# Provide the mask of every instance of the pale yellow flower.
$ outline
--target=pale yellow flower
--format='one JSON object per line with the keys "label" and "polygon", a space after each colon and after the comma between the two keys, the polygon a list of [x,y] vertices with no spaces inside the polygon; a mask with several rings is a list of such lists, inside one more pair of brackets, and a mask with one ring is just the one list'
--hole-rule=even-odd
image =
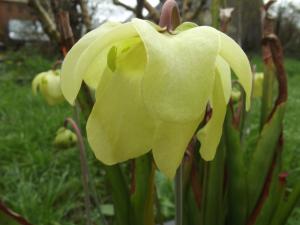
{"label": "pale yellow flower", "polygon": [[235,41],[226,35],[213,28],[205,26],[197,26],[191,23],[185,23],[181,25],[171,34],[151,23],[140,19],[135,19],[125,24],[107,23],[92,31],[79,40],[70,51],[63,62],[61,82],[63,94],[68,101],[73,105],[83,80],[91,88],[96,90],[94,106],[87,123],[87,135],[89,143],[97,158],[106,164],[110,165],[143,155],[151,150],[157,166],[169,177],[173,177],[183,157],[186,148],[189,142],[205,114],[208,102],[213,109],[212,117],[203,129],[199,131],[197,135],[201,143],[200,153],[205,160],[213,159],[222,134],[222,128],[228,102],[231,94],[231,76],[230,67],[232,68],[246,92],[246,105],[248,110],[250,103],[251,84],[252,82],[250,65],[245,54]]}

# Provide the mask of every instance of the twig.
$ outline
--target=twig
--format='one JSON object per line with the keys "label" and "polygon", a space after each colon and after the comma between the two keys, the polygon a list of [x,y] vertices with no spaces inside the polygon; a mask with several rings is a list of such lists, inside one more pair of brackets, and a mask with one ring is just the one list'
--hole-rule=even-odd
{"label": "twig", "polygon": [[25,225],[33,225],[30,223],[24,218],[18,214],[7,207],[4,203],[0,201],[0,211],[1,211],[5,214],[10,217],[15,221],[17,221],[18,224]]}
{"label": "twig", "polygon": [[132,8],[132,7],[125,4],[117,0],[113,0],[113,3],[116,5],[121,6],[130,11],[135,12],[135,8]]}
{"label": "twig", "polygon": [[35,10],[39,16],[39,18],[45,31],[49,36],[52,39],[58,42],[60,41],[60,34],[58,31],[54,21],[52,19],[49,14],[42,5],[40,1],[38,0],[30,0],[29,3]]}
{"label": "twig", "polygon": [[135,9],[135,13],[137,18],[143,18],[143,14],[142,13],[144,6],[144,0],[136,0],[137,2],[136,8]]}
{"label": "twig", "polygon": [[145,0],[144,5],[144,6],[147,10],[148,11],[151,18],[156,22],[160,21],[159,20],[160,14],[156,8],[152,6],[149,2]]}
{"label": "twig", "polygon": [[190,0],[184,0],[183,3],[183,13],[184,15],[190,10],[191,2]]}
{"label": "twig", "polygon": [[91,18],[89,14],[89,12],[87,4],[87,0],[79,0],[80,7],[82,12],[82,18],[88,32],[89,31],[92,29],[92,25]]}
{"label": "twig", "polygon": [[199,15],[201,11],[205,5],[206,4],[206,0],[202,0],[201,2],[195,10],[194,12],[190,13],[186,13],[185,19],[188,20],[192,20],[196,19]]}

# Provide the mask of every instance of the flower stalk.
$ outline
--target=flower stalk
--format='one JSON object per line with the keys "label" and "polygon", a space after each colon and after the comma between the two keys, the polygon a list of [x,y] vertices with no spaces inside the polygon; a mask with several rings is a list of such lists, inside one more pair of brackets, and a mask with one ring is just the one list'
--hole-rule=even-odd
{"label": "flower stalk", "polygon": [[67,118],[65,121],[65,127],[67,127],[67,125],[70,125],[74,131],[77,137],[78,148],[80,152],[80,161],[82,176],[82,181],[85,195],[84,196],[86,215],[85,213],[86,219],[86,225],[90,225],[92,224],[91,219],[91,204],[90,199],[89,180],[89,172],[87,162],[85,147],[82,135],[80,130],[78,126],[75,121],[71,118]]}

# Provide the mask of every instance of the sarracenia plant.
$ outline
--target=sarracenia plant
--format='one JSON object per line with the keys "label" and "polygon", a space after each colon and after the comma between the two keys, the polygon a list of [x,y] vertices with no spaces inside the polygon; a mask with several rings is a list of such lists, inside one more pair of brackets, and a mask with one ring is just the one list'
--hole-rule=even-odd
{"label": "sarracenia plant", "polygon": [[[76,97],[87,120],[87,139],[96,157],[101,161],[111,187],[111,191],[115,212],[115,223],[119,225],[155,225],[159,206],[155,202],[155,187],[154,176],[157,168],[169,178],[173,178],[179,165],[182,164],[181,190],[183,198],[183,220],[177,220],[177,224],[200,225],[232,224],[236,225],[267,224],[283,224],[290,212],[299,194],[299,188],[295,188],[290,195],[286,197],[285,174],[281,174],[280,159],[283,145],[282,124],[287,97],[286,76],[283,65],[282,52],[279,41],[272,33],[263,36],[263,50],[268,52],[268,58],[264,58],[266,65],[262,103],[263,107],[261,125],[257,141],[250,153],[246,149],[245,145],[247,121],[247,111],[250,107],[252,88],[252,73],[247,57],[238,44],[225,34],[211,27],[197,25],[189,22],[181,24],[176,3],[172,0],[167,0],[163,7],[159,26],[139,18],[123,24],[109,22],[90,32],[80,39],[70,50],[64,60],[61,75],[61,86],[63,94],[69,103],[74,104]],[[237,101],[231,101],[232,83],[236,83],[234,76],[242,88],[241,98]],[[279,85],[277,100],[273,101],[274,97],[273,90],[268,86],[277,81]],[[127,174],[120,163],[128,164],[132,165],[131,174]],[[91,98],[89,90],[96,94]],[[231,77],[231,68],[235,75]]]}

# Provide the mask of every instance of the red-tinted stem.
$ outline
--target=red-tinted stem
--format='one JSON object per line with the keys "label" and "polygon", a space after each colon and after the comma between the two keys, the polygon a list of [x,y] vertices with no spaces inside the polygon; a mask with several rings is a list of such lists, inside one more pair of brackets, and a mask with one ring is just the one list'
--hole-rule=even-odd
{"label": "red-tinted stem", "polygon": [[10,217],[18,223],[22,225],[33,225],[30,223],[24,218],[4,205],[4,203],[0,202],[0,211],[1,211],[9,217]]}
{"label": "red-tinted stem", "polygon": [[77,137],[78,141],[78,148],[80,152],[80,162],[81,166],[82,178],[83,185],[85,196],[84,196],[86,215],[86,219],[87,223],[85,224],[91,225],[91,215],[90,213],[91,209],[91,205],[89,191],[89,172],[87,162],[85,147],[83,138],[80,130],[78,126],[75,121],[71,118],[67,118],[65,121],[65,126],[66,128],[68,124],[71,126],[75,133]]}
{"label": "red-tinted stem", "polygon": [[178,6],[175,0],[167,0],[164,4],[162,8],[159,24],[161,28],[167,28],[168,31],[171,31],[175,29],[180,23],[180,15]]}

